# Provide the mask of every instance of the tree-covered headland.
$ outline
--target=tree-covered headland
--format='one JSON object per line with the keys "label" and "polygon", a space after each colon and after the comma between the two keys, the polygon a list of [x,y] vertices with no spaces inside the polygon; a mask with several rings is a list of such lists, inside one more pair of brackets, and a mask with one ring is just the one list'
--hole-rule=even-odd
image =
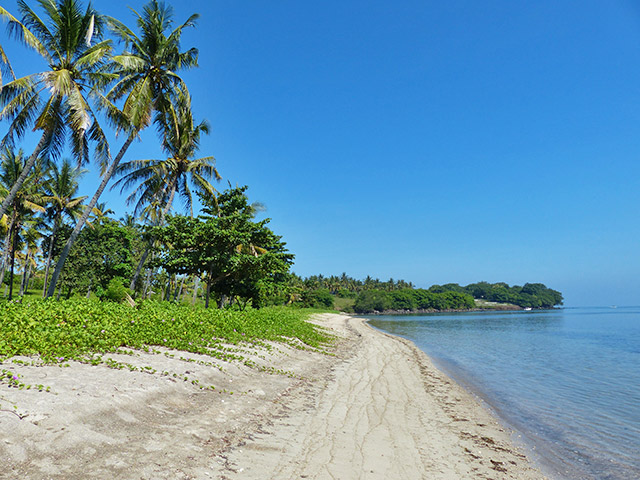
{"label": "tree-covered headland", "polygon": [[391,279],[384,281],[368,277],[364,280],[357,280],[344,273],[340,276],[312,276],[305,279],[297,277],[294,282],[300,290],[300,297],[302,302],[313,306],[338,307],[344,310],[359,313],[366,313],[392,311],[401,312],[485,309],[551,308],[563,304],[562,294],[539,283],[528,283],[523,286],[510,286],[505,283],[496,283],[480,282],[462,286],[456,284],[434,285],[427,289],[415,288],[411,282]]}

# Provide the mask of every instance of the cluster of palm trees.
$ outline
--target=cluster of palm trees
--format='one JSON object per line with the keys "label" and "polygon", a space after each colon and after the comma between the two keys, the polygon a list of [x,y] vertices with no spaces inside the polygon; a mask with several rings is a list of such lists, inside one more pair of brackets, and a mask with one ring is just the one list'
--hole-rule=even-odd
{"label": "cluster of palm trees", "polygon": [[[97,202],[113,177],[119,177],[116,186],[133,191],[127,199],[134,207],[134,213],[150,221],[161,222],[172,207],[176,194],[182,196],[190,208],[192,197],[190,184],[201,193],[215,195],[211,180],[219,178],[213,157],[195,158],[202,134],[209,133],[208,124],[193,119],[190,94],[180,72],[197,66],[198,51],[194,48],[182,51],[180,43],[183,30],[194,26],[199,15],[193,15],[176,27],[173,22],[171,7],[157,0],[150,0],[136,17],[137,33],[121,22],[75,0],[37,0],[38,12],[23,0],[18,3],[19,18],[0,6],[0,15],[14,38],[40,55],[46,65],[45,70],[17,78],[1,45],[0,52],[0,124],[8,126],[6,135],[1,139],[2,165],[0,218],[5,231],[1,275],[8,269],[13,274],[16,258],[22,262],[24,289],[28,286],[28,271],[35,262],[35,250],[41,248],[44,265],[44,296],[52,296],[71,248],[92,215],[105,212]],[[167,159],[122,161],[129,147],[152,122],[156,128]],[[78,180],[83,174],[81,167],[94,162],[101,170],[101,183],[89,201],[77,195]],[[73,230],[53,265],[53,241],[64,221],[73,222]],[[27,155],[19,148],[29,129],[38,133],[39,139],[34,151]],[[108,125],[124,141],[114,156],[104,126]],[[49,243],[43,246],[34,233],[48,230]],[[60,161],[66,145],[70,145],[71,161]],[[134,286],[146,259],[145,253],[132,281]]]}
{"label": "cluster of palm trees", "polygon": [[382,281],[376,278],[368,276],[363,280],[356,279],[343,272],[340,276],[330,275],[332,276],[316,275],[310,276],[306,278],[295,277],[295,283],[302,286],[306,291],[313,291],[321,289],[327,289],[333,294],[338,294],[341,292],[348,292],[355,293],[367,290],[380,290],[391,291],[415,288],[412,283],[401,280],[395,280],[391,278],[387,281]]}

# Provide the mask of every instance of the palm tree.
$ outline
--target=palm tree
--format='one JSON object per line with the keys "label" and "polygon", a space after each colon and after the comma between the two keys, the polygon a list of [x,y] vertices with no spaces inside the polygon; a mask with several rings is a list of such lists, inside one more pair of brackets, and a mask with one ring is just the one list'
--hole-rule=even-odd
{"label": "palm tree", "polygon": [[210,156],[193,159],[199,148],[201,133],[209,134],[209,125],[205,120],[195,126],[189,106],[184,106],[179,110],[177,130],[168,125],[165,134],[165,147],[168,157],[160,160],[154,159],[135,160],[122,164],[117,171],[123,176],[113,186],[120,186],[122,192],[131,187],[136,187],[126,200],[129,205],[135,204],[134,214],[139,214],[147,205],[157,202],[163,206],[161,218],[165,216],[171,208],[176,193],[181,197],[192,215],[192,192],[189,184],[193,183],[196,191],[208,195],[215,195],[216,191],[209,181],[213,178],[220,181],[221,177],[215,167],[215,158]]}
{"label": "palm tree", "polygon": [[[5,242],[5,249],[0,276],[0,285],[4,279],[7,259],[10,259],[10,279],[9,300],[13,296],[13,279],[19,235],[26,217],[33,212],[45,212],[41,187],[42,168],[36,168],[31,173],[22,189],[17,192],[10,205],[8,226],[8,231]],[[24,168],[24,154],[21,149],[16,155],[14,150],[6,147],[0,156],[0,195],[5,196],[9,189],[8,185],[13,185],[16,179]]]}
{"label": "palm tree", "polygon": [[[101,97],[101,103],[118,132],[127,134],[127,139],[116,156],[103,174],[101,183],[85,210],[60,255],[46,295],[51,297],[55,291],[56,283],[71,247],[77,238],[89,215],[117,168],[122,158],[133,141],[143,129],[150,125],[153,118],[158,126],[176,124],[174,106],[178,95],[188,93],[186,86],[176,71],[197,66],[198,50],[193,48],[180,53],[180,39],[184,28],[194,26],[198,15],[193,15],[183,24],[171,31],[172,25],[172,9],[156,0],[152,0],[143,9],[143,14],[134,11],[141,34],[140,38],[123,24],[114,19],[109,19],[109,24],[112,30],[125,44],[126,52],[113,57],[110,70],[117,78],[116,83],[106,95]],[[122,109],[118,109],[114,102],[125,99]]]}
{"label": "palm tree", "polygon": [[92,209],[90,217],[86,220],[86,224],[93,229],[93,222],[100,224],[104,223],[104,221],[110,218],[109,215],[115,214],[115,211],[109,207],[106,202],[100,202]]}
{"label": "palm tree", "polygon": [[40,248],[38,242],[43,235],[43,229],[46,225],[44,221],[41,217],[34,217],[24,222],[25,230],[23,235],[23,239],[25,246],[25,252],[22,259],[23,265],[23,272],[19,295],[19,296],[23,296],[27,291],[32,269],[37,265],[38,255],[40,252]]}
{"label": "palm tree", "polygon": [[139,230],[140,226],[138,222],[138,218],[130,213],[125,213],[125,215],[119,219],[119,222],[124,226],[134,230]]}
{"label": "palm tree", "polygon": [[43,292],[43,296],[45,295],[53,253],[53,249],[58,231],[62,224],[65,217],[71,221],[75,221],[82,211],[82,202],[88,197],[84,196],[76,196],[79,188],[79,180],[86,172],[86,170],[74,168],[69,159],[64,159],[61,166],[53,165],[50,170],[48,180],[44,186],[44,198],[48,205],[46,215],[52,221],[51,233],[47,253]]}
{"label": "palm tree", "polygon": [[[104,28],[104,19],[90,5],[84,12],[77,0],[38,0],[46,16],[42,18],[22,0],[17,4],[22,16],[22,23],[8,15],[4,9],[0,14],[9,21],[9,26],[15,36],[39,53],[47,63],[48,70],[16,79],[4,85],[0,93],[0,119],[10,119],[12,124],[2,142],[11,146],[23,136],[28,126],[33,123],[34,129],[42,132],[39,142],[0,207],[0,217],[5,213],[39,157],[44,156],[55,158],[62,152],[67,135],[71,137],[72,151],[79,164],[87,162],[89,158],[89,141],[96,141],[96,158],[104,163],[109,156],[108,142],[88,101],[88,96],[94,89],[105,85],[114,78],[112,74],[99,70],[111,54],[111,40],[105,40],[92,45],[93,38],[100,40]],[[49,98],[44,101],[44,94]]]}
{"label": "palm tree", "polygon": [[[215,167],[215,158],[211,156],[193,159],[198,149],[202,133],[209,133],[209,126],[205,120],[195,126],[188,97],[179,108],[177,130],[168,125],[165,132],[165,148],[169,157],[162,160],[135,160],[121,165],[118,171],[124,174],[113,187],[121,185],[121,192],[133,185],[138,185],[126,200],[130,204],[135,203],[134,213],[139,213],[148,203],[162,205],[159,221],[160,225],[172,206],[176,193],[181,197],[192,215],[192,194],[190,183],[194,185],[196,191],[203,194],[214,196],[216,191],[210,182],[211,177],[219,181],[221,177]],[[151,241],[144,252],[131,282],[130,288],[134,289],[138,278],[150,251]]]}

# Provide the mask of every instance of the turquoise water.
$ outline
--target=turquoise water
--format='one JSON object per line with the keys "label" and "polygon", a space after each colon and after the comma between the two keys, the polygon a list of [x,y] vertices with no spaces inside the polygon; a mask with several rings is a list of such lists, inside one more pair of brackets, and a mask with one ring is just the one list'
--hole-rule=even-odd
{"label": "turquoise water", "polygon": [[640,307],[627,308],[590,308],[521,312],[482,312],[412,316],[370,316],[372,326],[412,340],[451,376],[480,395],[510,425],[521,432],[525,440],[537,453],[538,459],[553,477],[563,479],[640,479]]}

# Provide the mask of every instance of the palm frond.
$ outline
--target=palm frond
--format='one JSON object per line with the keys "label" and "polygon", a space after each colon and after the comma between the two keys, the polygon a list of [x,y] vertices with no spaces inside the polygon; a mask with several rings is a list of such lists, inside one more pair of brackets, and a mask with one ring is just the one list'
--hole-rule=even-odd
{"label": "palm frond", "polygon": [[[22,22],[9,22],[10,30],[13,35],[28,46],[34,49],[49,62],[53,60],[51,53],[55,53],[57,57],[61,56],[57,46],[56,36],[51,32],[43,20],[28,6],[24,0],[18,0],[18,8],[22,14]],[[40,0],[41,4],[48,4],[52,2]]]}
{"label": "palm frond", "polygon": [[105,20],[110,31],[121,41],[125,43],[125,47],[132,43],[137,39],[136,35],[123,23],[113,17],[105,16]]}
{"label": "palm frond", "polygon": [[94,121],[86,135],[95,145],[94,149],[95,153],[95,158],[99,163],[101,170],[101,175],[103,175],[111,158],[111,153],[108,140],[106,135],[97,121]]}
{"label": "palm frond", "polygon": [[104,63],[108,58],[113,49],[112,42],[109,40],[105,40],[100,42],[89,48],[81,54],[75,62],[76,68],[80,69],[93,68]]}
{"label": "palm frond", "polygon": [[39,54],[47,59],[49,58],[47,50],[33,33],[24,25],[4,8],[0,6],[0,16],[3,20],[8,21],[9,30],[16,38],[29,47],[35,50]]}
{"label": "palm frond", "polygon": [[15,79],[15,74],[12,68],[8,58],[4,50],[0,44],[0,90],[3,84],[3,72],[11,77],[11,79]]}
{"label": "palm frond", "polygon": [[124,53],[112,57],[112,61],[116,63],[122,70],[129,72],[141,73],[145,71],[147,64],[144,59],[137,55],[130,53]]}

